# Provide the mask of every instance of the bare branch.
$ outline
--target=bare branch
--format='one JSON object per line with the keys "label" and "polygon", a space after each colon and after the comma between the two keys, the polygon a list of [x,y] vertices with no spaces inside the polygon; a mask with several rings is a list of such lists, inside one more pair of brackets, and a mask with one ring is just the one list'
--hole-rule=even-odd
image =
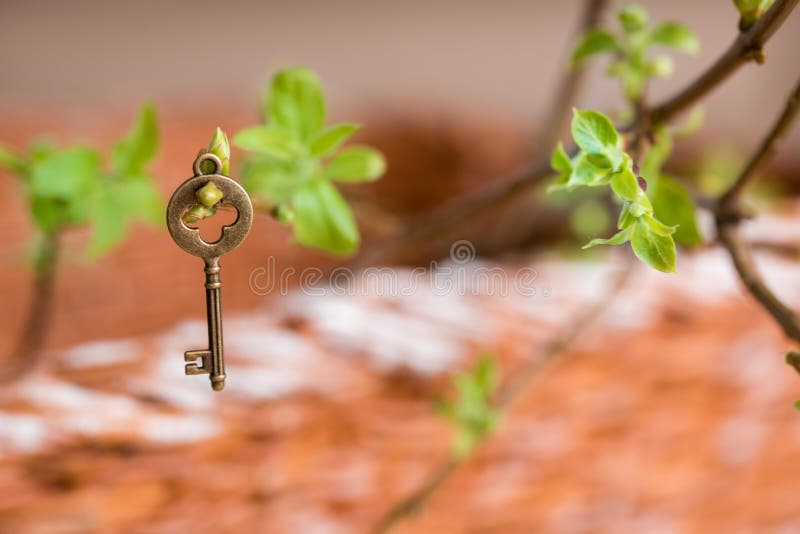
{"label": "bare branch", "polygon": [[667,121],[699,100],[731,75],[740,67],[752,59],[763,61],[763,46],[782,24],[797,4],[799,0],[776,0],[772,7],[748,30],[739,34],[737,38],[725,52],[705,71],[698,78],[677,94],[651,110],[651,122],[656,123]]}
{"label": "bare branch", "polygon": [[755,171],[773,152],[774,146],[786,132],[797,115],[800,96],[800,79],[788,99],[783,111],[746,164],[734,183],[720,199],[714,210],[719,241],[727,250],[744,285],[751,294],[778,323],[787,337],[800,343],[800,319],[796,313],[784,303],[770,289],[758,271],[753,260],[751,248],[741,237],[738,230],[738,224],[741,220],[740,197],[745,187],[752,181]]}

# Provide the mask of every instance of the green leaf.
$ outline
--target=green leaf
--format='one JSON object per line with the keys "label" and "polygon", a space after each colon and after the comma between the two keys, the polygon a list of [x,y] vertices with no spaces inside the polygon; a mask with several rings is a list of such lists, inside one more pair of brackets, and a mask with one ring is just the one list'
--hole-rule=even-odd
{"label": "green leaf", "polygon": [[683,24],[675,22],[664,22],[654,28],[651,35],[651,42],[667,46],[678,49],[690,54],[696,54],[700,48],[699,40],[692,30]]}
{"label": "green leaf", "polygon": [[611,173],[610,169],[597,166],[586,153],[582,153],[578,157],[573,171],[565,187],[570,190],[580,186],[599,186],[608,184],[610,179]]}
{"label": "green leaf", "polygon": [[571,61],[573,66],[576,66],[589,57],[601,53],[611,53],[619,51],[620,47],[613,35],[606,31],[601,29],[592,29],[582,36],[574,48]]}
{"label": "green leaf", "polygon": [[670,273],[675,271],[675,263],[676,257],[675,244],[671,236],[664,236],[657,233],[653,232],[647,222],[640,219],[636,224],[631,227],[633,229],[631,241],[633,250],[636,256],[642,261],[648,265],[662,272]]}
{"label": "green leaf", "polygon": [[100,170],[100,157],[93,149],[80,146],[52,153],[41,159],[33,161],[30,180],[30,188],[32,196],[55,197],[66,199],[74,199],[86,194],[99,176]]}
{"label": "green leaf", "polygon": [[703,239],[699,229],[694,201],[686,188],[678,180],[662,175],[652,183],[648,190],[654,209],[654,214],[667,225],[678,226],[673,236],[676,242],[684,246],[695,246],[702,243]]}
{"label": "green leaf", "polygon": [[165,207],[161,193],[154,179],[145,175],[135,175],[127,178],[123,181],[117,183],[114,192],[116,199],[122,207],[125,217],[129,220],[138,220],[155,227],[163,227]]}
{"label": "green leaf", "polygon": [[618,19],[626,33],[632,33],[637,32],[643,29],[647,26],[649,18],[646,10],[641,6],[635,4],[631,4],[621,9],[618,13]]}
{"label": "green leaf", "polygon": [[0,168],[5,168],[16,174],[21,174],[25,172],[26,164],[24,160],[7,147],[0,145]]}
{"label": "green leaf", "polygon": [[647,63],[647,72],[651,77],[664,78],[669,77],[674,71],[674,63],[671,57],[667,56],[659,56]]}
{"label": "green leaf", "polygon": [[262,157],[251,160],[246,163],[242,171],[242,182],[244,187],[251,196],[268,204],[284,204],[290,202],[291,194],[298,183],[288,164]]}
{"label": "green leaf", "polygon": [[331,153],[338,149],[343,143],[359,129],[361,125],[350,123],[341,123],[330,127],[322,131],[312,138],[310,145],[310,152],[313,157],[322,157]]}
{"label": "green leaf", "polygon": [[127,207],[123,199],[117,192],[116,184],[103,184],[94,197],[89,214],[89,219],[92,230],[90,241],[86,250],[87,257],[96,258],[106,253],[124,238],[128,225]]}
{"label": "green leaf", "polygon": [[644,214],[641,218],[647,225],[650,231],[655,234],[660,236],[667,237],[671,236],[675,233],[677,226],[670,226],[666,225],[651,215],[649,214]]}
{"label": "green leaf", "polygon": [[382,154],[376,150],[366,146],[354,146],[344,150],[331,160],[325,168],[325,174],[328,178],[345,182],[360,182],[376,180],[382,176],[386,168],[386,163]]}
{"label": "green leaf", "polygon": [[479,388],[487,398],[493,393],[497,383],[497,374],[494,359],[486,355],[481,357],[475,365],[474,374],[474,379]]}
{"label": "green leaf", "polygon": [[611,188],[621,198],[626,200],[635,201],[638,197],[641,191],[636,177],[630,168],[626,166],[622,171],[615,173],[611,176]]}
{"label": "green leaf", "polygon": [[348,255],[355,251],[359,242],[359,233],[351,210],[337,189],[327,180],[316,179],[300,184],[294,194],[292,200],[292,206],[295,212],[294,231],[295,238],[300,244],[324,250],[337,255]]}
{"label": "green leaf", "polygon": [[582,111],[575,108],[571,127],[573,137],[577,145],[589,155],[605,157],[611,160],[614,151],[618,151],[619,136],[613,124],[606,116],[599,112],[590,110]]}
{"label": "green leaf", "polygon": [[57,229],[67,222],[66,203],[63,199],[44,197],[37,197],[35,196],[29,199],[29,207],[33,220],[40,229],[45,232],[50,232]]}
{"label": "green leaf", "polygon": [[270,125],[276,129],[287,134],[298,140],[307,142],[321,130],[325,121],[325,105],[323,93],[317,76],[311,70],[300,68],[279,71],[273,78],[269,97],[267,117]]}
{"label": "green leaf", "polygon": [[734,4],[740,13],[741,17],[739,25],[739,29],[742,31],[749,29],[773,4],[775,0],[734,0]]}
{"label": "green leaf", "polygon": [[610,238],[606,239],[595,238],[581,248],[583,249],[588,249],[600,245],[622,245],[629,241],[633,232],[633,227],[629,227],[619,231],[615,235]]}
{"label": "green leaf", "polygon": [[234,144],[240,148],[271,156],[277,160],[288,161],[301,155],[302,151],[301,145],[285,132],[276,130],[267,126],[256,126],[240,131],[235,135],[233,140]]}
{"label": "green leaf", "polygon": [[648,77],[648,73],[646,69],[646,65],[634,65],[625,59],[620,59],[612,63],[607,70],[607,75],[620,79],[623,84],[626,98],[633,101],[639,98],[641,95]]}
{"label": "green leaf", "polygon": [[560,141],[551,156],[551,166],[553,169],[561,174],[565,174],[569,175],[572,171],[572,164],[568,155],[565,151],[561,142]]}
{"label": "green leaf", "polygon": [[143,105],[135,122],[127,134],[113,148],[111,154],[112,167],[115,172],[123,175],[141,172],[144,167],[155,155],[158,143],[158,134],[156,120],[155,109],[153,105],[149,103]]}

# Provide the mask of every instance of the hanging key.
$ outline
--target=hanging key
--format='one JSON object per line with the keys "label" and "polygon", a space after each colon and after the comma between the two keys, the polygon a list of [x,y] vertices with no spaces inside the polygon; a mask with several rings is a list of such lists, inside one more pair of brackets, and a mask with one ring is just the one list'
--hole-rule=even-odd
{"label": "hanging key", "polygon": [[[186,351],[184,357],[186,363],[185,370],[186,375],[209,374],[212,388],[216,391],[223,390],[226,376],[224,364],[221,307],[220,257],[239,246],[246,236],[252,224],[253,210],[250,198],[239,184],[221,173],[222,163],[216,155],[205,152],[197,156],[193,166],[194,176],[181,184],[173,194],[167,207],[167,224],[170,234],[177,245],[187,252],[203,259],[205,266],[206,310],[208,326],[208,349]],[[234,207],[238,213],[236,221],[223,227],[221,236],[216,242],[208,243],[201,238],[199,229],[187,226],[183,220],[184,214],[192,207],[198,204],[197,191],[209,183],[213,183],[223,194],[220,204]],[[202,173],[203,161],[211,161],[215,167],[211,173]]]}

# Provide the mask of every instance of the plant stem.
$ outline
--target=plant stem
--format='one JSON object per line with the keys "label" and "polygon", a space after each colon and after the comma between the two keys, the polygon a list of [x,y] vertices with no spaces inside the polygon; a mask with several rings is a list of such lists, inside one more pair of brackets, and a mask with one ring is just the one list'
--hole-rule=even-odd
{"label": "plant stem", "polygon": [[777,322],[787,337],[800,343],[800,317],[779,298],[767,285],[755,265],[750,245],[743,240],[737,227],[742,219],[740,200],[745,187],[754,180],[755,172],[774,151],[775,144],[785,135],[793,121],[797,117],[800,100],[800,78],[790,95],[782,112],[743,168],[731,187],[721,196],[714,209],[718,240],[728,252],[742,282],[748,291]]}
{"label": "plant stem", "polygon": [[[598,301],[589,307],[572,322],[568,330],[539,349],[515,371],[509,374],[511,378],[497,392],[493,400],[493,407],[498,410],[506,409],[526,391],[542,373],[546,366],[562,353],[609,308],[612,302],[627,284],[635,268],[636,262],[628,256],[625,267],[617,274],[608,292]],[[374,529],[375,533],[387,533],[405,518],[421,510],[432,494],[443,485],[456,470],[468,460],[469,457],[449,457],[434,468],[417,489],[390,508]]]}
{"label": "plant stem", "polygon": [[776,0],[770,9],[748,30],[740,33],[736,39],[720,57],[694,81],[678,93],[652,109],[650,113],[652,123],[660,123],[668,120],[698,101],[748,61],[760,58],[759,54],[763,54],[763,46],[782,24],[797,4],[799,0]]}
{"label": "plant stem", "polygon": [[40,358],[52,317],[53,297],[55,281],[59,258],[60,236],[59,231],[54,231],[43,234],[35,258],[33,291],[32,300],[23,327],[12,354],[9,363],[0,370],[0,383],[8,382],[16,379],[33,369]]}

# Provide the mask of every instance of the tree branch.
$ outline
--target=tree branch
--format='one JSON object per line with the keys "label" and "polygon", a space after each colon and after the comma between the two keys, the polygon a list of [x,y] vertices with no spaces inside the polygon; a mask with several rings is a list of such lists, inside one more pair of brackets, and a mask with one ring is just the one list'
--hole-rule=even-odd
{"label": "tree branch", "polygon": [[763,46],[782,24],[796,5],[799,0],[776,0],[772,7],[748,30],[740,33],[736,39],[726,51],[705,71],[694,81],[674,96],[651,110],[650,114],[652,123],[660,123],[668,120],[698,101],[743,65],[749,61],[754,59],[763,61]]}
{"label": "tree branch", "polygon": [[[507,178],[493,182],[488,186],[451,202],[428,215],[421,218],[402,234],[392,239],[387,239],[359,260],[358,264],[372,264],[398,248],[405,246],[412,246],[422,240],[450,228],[484,210],[499,205],[530,189],[552,173],[546,151],[550,149],[554,143],[550,141],[549,146],[543,143],[538,156],[533,163]],[[780,27],[799,0],[776,0],[772,7],[748,30],[740,33],[728,49],[704,73],[673,97],[649,111],[647,123],[654,124],[668,120],[698,101],[749,60],[757,58],[763,46]],[[542,139],[546,140],[561,128],[560,122],[545,127]],[[555,108],[564,107],[558,94]],[[576,75],[572,72],[562,86],[570,87],[569,77]],[[572,91],[577,91],[578,84],[576,80]]]}
{"label": "tree branch", "polygon": [[[635,260],[628,256],[624,268],[616,275],[611,287],[603,297],[583,311],[571,324],[568,330],[542,347],[515,371],[509,374],[510,378],[497,392],[493,400],[493,407],[498,410],[505,409],[521,396],[543,372],[548,364],[561,354],[608,309],[613,301],[627,284],[636,266]],[[468,458],[449,457],[434,468],[415,491],[390,508],[380,521],[373,532],[385,534],[405,518],[420,511],[433,493],[445,483],[449,478]]]}
{"label": "tree branch", "polygon": [[737,227],[742,218],[741,214],[740,199],[745,187],[752,181],[756,170],[774,151],[774,146],[786,132],[798,113],[798,102],[800,98],[800,79],[788,99],[783,111],[746,164],[734,183],[720,198],[714,210],[718,239],[728,252],[742,282],[749,292],[778,323],[787,337],[800,343],[800,319],[796,313],[784,303],[770,289],[757,269],[752,256],[751,248],[742,238]]}

